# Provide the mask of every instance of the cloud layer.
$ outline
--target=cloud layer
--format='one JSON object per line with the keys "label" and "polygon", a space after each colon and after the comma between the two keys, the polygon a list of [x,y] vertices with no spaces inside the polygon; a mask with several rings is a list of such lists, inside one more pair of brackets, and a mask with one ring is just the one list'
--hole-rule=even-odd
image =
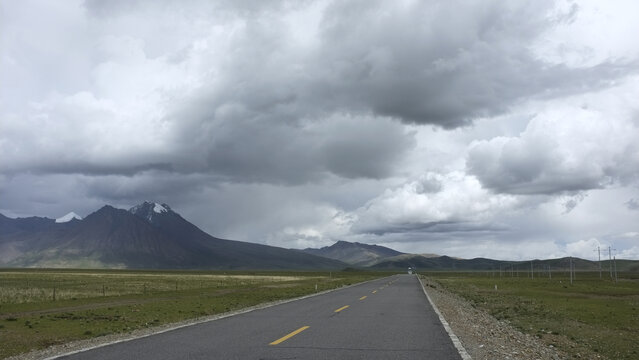
{"label": "cloud layer", "polygon": [[616,183],[624,184],[636,182],[639,163],[639,146],[635,140],[639,130],[638,110],[634,102],[615,101],[608,106],[619,106],[623,109],[628,109],[627,114],[617,111],[612,114],[602,109],[592,109],[585,105],[579,107],[558,105],[551,110],[543,111],[535,115],[521,134],[513,137],[496,137],[489,140],[476,141],[471,146],[467,161],[468,172],[477,176],[485,187],[501,193],[522,194],[556,194],[604,188]]}
{"label": "cloud layer", "polygon": [[[392,244],[402,250],[480,256],[500,248],[499,256],[519,259],[523,243],[541,256],[562,255],[575,250],[567,245],[582,241],[617,242],[626,254],[636,254],[624,234],[634,233],[639,183],[639,113],[634,96],[639,88],[639,47],[632,40],[639,27],[631,15],[637,6],[631,2],[609,5],[593,3],[501,1],[301,1],[71,1],[55,5],[35,0],[0,5],[0,38],[3,50],[0,60],[0,211],[9,215],[44,215],[55,217],[73,210],[84,215],[104,202],[127,207],[146,199],[167,202],[214,235],[291,247],[322,246],[341,239]],[[583,211],[592,207],[616,216],[597,228]]]}

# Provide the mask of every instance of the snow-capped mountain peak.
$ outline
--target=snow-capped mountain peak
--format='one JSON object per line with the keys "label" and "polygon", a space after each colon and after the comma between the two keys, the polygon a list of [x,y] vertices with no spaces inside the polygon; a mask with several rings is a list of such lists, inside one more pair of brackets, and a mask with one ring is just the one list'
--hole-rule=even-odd
{"label": "snow-capped mountain peak", "polygon": [[154,203],[154,206],[153,211],[157,213],[159,213],[168,212],[167,208],[163,205],[156,203]]}
{"label": "snow-capped mountain peak", "polygon": [[153,222],[154,217],[159,214],[163,214],[172,212],[171,208],[166,204],[161,204],[154,202],[146,201],[142,203],[131,208],[129,211],[130,212],[135,215],[145,219],[150,222]]}
{"label": "snow-capped mountain peak", "polygon": [[82,217],[73,212],[69,212],[69,213],[55,220],[56,223],[65,223],[70,221],[74,219],[81,220],[82,220]]}

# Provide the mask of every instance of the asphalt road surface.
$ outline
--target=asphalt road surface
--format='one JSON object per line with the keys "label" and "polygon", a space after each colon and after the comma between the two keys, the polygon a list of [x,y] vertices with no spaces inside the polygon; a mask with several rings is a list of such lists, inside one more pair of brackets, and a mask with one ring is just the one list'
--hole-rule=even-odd
{"label": "asphalt road surface", "polygon": [[415,275],[396,275],[317,296],[200,324],[182,328],[143,338],[110,345],[63,357],[59,359],[133,359],[137,360],[178,359],[441,359],[462,359],[453,344],[427,299]]}

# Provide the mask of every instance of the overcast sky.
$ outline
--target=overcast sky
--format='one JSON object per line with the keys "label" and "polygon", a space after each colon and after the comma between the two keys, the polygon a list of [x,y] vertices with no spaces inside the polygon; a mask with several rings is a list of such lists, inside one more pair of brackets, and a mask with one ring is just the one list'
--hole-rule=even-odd
{"label": "overcast sky", "polygon": [[78,1],[20,1],[0,1],[0,213],[12,217],[37,215],[57,218],[73,210],[84,217],[105,204],[126,208],[146,200],[167,203],[180,214],[214,236],[292,248],[321,247],[343,240],[385,245],[401,251],[503,259],[549,258],[571,255],[595,260],[597,246],[615,248],[617,257],[639,259],[639,21],[638,1],[248,1]]}

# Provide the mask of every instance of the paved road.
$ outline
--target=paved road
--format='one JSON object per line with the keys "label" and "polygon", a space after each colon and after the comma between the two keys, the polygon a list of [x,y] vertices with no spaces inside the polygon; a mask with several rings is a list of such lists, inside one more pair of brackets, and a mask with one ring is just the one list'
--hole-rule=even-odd
{"label": "paved road", "polygon": [[68,356],[62,359],[133,359],[137,360],[176,359],[443,359],[457,359],[461,358],[429,303],[415,275],[397,275],[325,294],[268,308],[179,329],[139,339],[107,346]]}

